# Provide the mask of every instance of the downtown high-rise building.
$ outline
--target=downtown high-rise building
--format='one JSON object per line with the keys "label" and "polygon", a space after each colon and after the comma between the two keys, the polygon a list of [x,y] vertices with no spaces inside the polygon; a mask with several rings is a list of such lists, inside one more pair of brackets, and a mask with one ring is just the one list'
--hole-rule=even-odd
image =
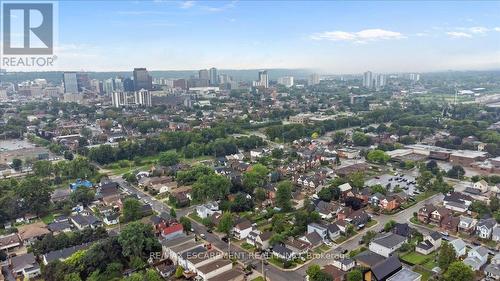
{"label": "downtown high-rise building", "polygon": [[215,86],[219,84],[219,79],[218,72],[216,68],[213,67],[209,69],[209,83],[211,86]]}
{"label": "downtown high-rise building", "polygon": [[134,68],[133,72],[134,86],[135,91],[138,91],[142,89],[149,90],[153,89],[152,88],[152,78],[149,74],[149,72],[145,69],[147,68]]}
{"label": "downtown high-rise building", "polygon": [[269,86],[269,79],[268,74],[266,70],[260,70],[258,74],[258,80],[253,82],[253,86],[255,87],[259,87],[268,88]]}
{"label": "downtown high-rise building", "polygon": [[288,88],[293,86],[294,84],[294,77],[290,76],[285,76],[287,77],[282,77],[278,78],[278,84],[286,86]]}
{"label": "downtown high-rise building", "polygon": [[209,80],[209,71],[207,69],[203,69],[198,71],[198,79]]}
{"label": "downtown high-rise building", "polygon": [[89,90],[90,88],[90,81],[89,77],[87,73],[77,73],[76,75],[78,92],[82,92],[85,90]]}
{"label": "downtown high-rise building", "polygon": [[101,81],[100,81],[96,79],[92,79],[90,82],[90,84],[91,90],[98,94],[102,92],[102,85]]}
{"label": "downtown high-rise building", "polygon": [[377,74],[376,76],[375,83],[375,87],[377,90],[383,88],[386,84],[387,83],[386,79],[386,75],[382,74]]}
{"label": "downtown high-rise building", "polygon": [[64,93],[78,93],[78,84],[77,73],[75,72],[65,72],[63,73]]}
{"label": "downtown high-rise building", "polygon": [[123,106],[127,106],[128,104],[128,100],[127,93],[122,91],[114,91],[111,96],[112,96],[112,103],[113,107],[118,108],[122,107]]}
{"label": "downtown high-rise building", "polygon": [[123,80],[121,78],[118,78],[114,79],[114,91],[122,92],[125,91],[124,86]]}
{"label": "downtown high-rise building", "polygon": [[114,80],[112,79],[108,79],[103,82],[103,91],[104,93],[109,95],[113,93],[115,89],[114,84]]}
{"label": "downtown high-rise building", "polygon": [[308,85],[312,86],[314,85],[318,85],[320,82],[320,76],[316,73],[314,73],[310,75],[308,81]]}
{"label": "downtown high-rise building", "polygon": [[134,96],[135,100],[135,104],[140,106],[151,107],[152,105],[152,103],[151,92],[147,90],[143,89],[140,90],[135,92]]}
{"label": "downtown high-rise building", "polygon": [[363,87],[368,88],[373,88],[374,84],[373,79],[373,73],[370,71],[365,71],[363,75]]}

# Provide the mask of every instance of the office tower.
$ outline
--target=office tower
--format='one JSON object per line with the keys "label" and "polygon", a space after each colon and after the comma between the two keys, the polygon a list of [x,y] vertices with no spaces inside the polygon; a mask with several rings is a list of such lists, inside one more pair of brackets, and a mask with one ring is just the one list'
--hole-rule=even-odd
{"label": "office tower", "polygon": [[141,91],[136,91],[135,94],[135,101],[136,105],[144,106],[148,107],[152,106],[151,96],[151,92],[147,90],[143,89],[139,90]]}
{"label": "office tower", "polygon": [[76,72],[65,72],[63,73],[64,93],[78,93],[78,87],[77,76]]}
{"label": "office tower", "polygon": [[188,85],[187,84],[187,80],[185,79],[178,79],[173,81],[173,87],[175,88],[179,88],[181,89],[186,90]]}
{"label": "office tower", "polygon": [[96,93],[101,93],[102,88],[101,85],[100,81],[96,79],[92,79],[90,82],[90,86],[91,90],[95,92]]}
{"label": "office tower", "polygon": [[113,79],[108,79],[104,81],[103,85],[103,89],[104,93],[108,94],[112,94],[110,93],[114,92],[114,83]]}
{"label": "office tower", "polygon": [[318,85],[320,82],[320,78],[318,74],[316,73],[314,73],[309,76],[308,85],[312,86],[314,85]]}
{"label": "office tower", "polygon": [[261,87],[268,88],[269,84],[268,74],[266,70],[261,70],[263,71],[259,71],[258,77],[258,81],[254,81],[253,84],[253,86],[257,87]]}
{"label": "office tower", "polygon": [[203,70],[199,70],[198,74],[198,78],[201,79],[209,80],[209,73],[207,69],[201,69]]}
{"label": "office tower", "polygon": [[122,79],[121,78],[117,78],[115,79],[114,80],[114,91],[122,92],[125,91],[124,88],[124,84]]}
{"label": "office tower", "polygon": [[214,86],[219,84],[218,73],[216,68],[210,68],[209,71],[209,75],[210,85]]}
{"label": "office tower", "polygon": [[225,74],[220,74],[219,77],[219,83],[221,84],[230,83],[231,81],[231,77],[229,75]]}
{"label": "office tower", "polygon": [[152,88],[152,78],[149,74],[146,68],[134,68],[133,75],[134,83],[134,87],[135,91],[138,91],[142,89],[149,90],[153,89]]}
{"label": "office tower", "polygon": [[78,91],[82,93],[84,89],[90,89],[90,80],[87,73],[77,73],[76,75]]}
{"label": "office tower", "polygon": [[363,87],[368,88],[372,88],[373,86],[373,76],[371,71],[366,71],[363,75]]}
{"label": "office tower", "polygon": [[294,84],[294,77],[290,76],[288,76],[284,77],[278,78],[278,84],[280,84],[286,86],[288,89],[288,87],[292,87]]}
{"label": "office tower", "polygon": [[383,88],[386,84],[386,76],[383,74],[377,74],[375,82],[375,86],[377,90],[378,89]]}
{"label": "office tower", "polygon": [[127,77],[128,78],[123,79],[123,85],[124,91],[129,92],[133,92],[134,90],[134,82],[131,78]]}

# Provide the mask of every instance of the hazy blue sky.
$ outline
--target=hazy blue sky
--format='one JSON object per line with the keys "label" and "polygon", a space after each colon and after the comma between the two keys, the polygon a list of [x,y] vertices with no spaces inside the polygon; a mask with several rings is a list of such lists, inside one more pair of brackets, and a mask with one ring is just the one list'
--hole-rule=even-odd
{"label": "hazy blue sky", "polygon": [[406,71],[427,71],[457,69],[500,69],[500,2],[450,2],[418,1],[396,2],[361,1],[357,2],[241,1],[116,1],[59,1],[59,29],[58,68],[80,70],[129,70],[134,67],[143,66],[153,70],[196,69],[210,67],[243,69],[248,68],[313,68],[332,73],[358,73],[368,69],[379,72]]}

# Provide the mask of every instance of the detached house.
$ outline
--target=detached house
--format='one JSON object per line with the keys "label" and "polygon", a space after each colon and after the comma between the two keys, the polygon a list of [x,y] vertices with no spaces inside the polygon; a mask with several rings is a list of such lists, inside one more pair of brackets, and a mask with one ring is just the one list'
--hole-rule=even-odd
{"label": "detached house", "polygon": [[450,210],[463,213],[467,211],[470,205],[472,204],[473,198],[465,194],[457,192],[452,192],[448,194],[447,194],[443,200],[444,207],[445,207]]}
{"label": "detached house", "polygon": [[441,223],[444,218],[452,215],[452,213],[449,209],[442,207],[437,209],[432,212],[430,218],[429,218],[431,223],[433,223],[439,226],[441,226]]}
{"label": "detached house", "polygon": [[373,240],[369,245],[369,250],[382,256],[388,257],[394,252],[401,247],[401,245],[407,241],[407,238],[393,233],[388,233],[390,234],[385,234],[381,235]]}
{"label": "detached house", "polygon": [[489,187],[488,182],[487,182],[483,179],[479,181],[474,183],[473,186],[474,189],[478,190],[482,193],[486,193],[489,189]]}
{"label": "detached house", "polygon": [[454,240],[449,243],[454,249],[457,257],[460,257],[465,255],[466,254],[467,246],[465,242],[461,239],[459,238]]}
{"label": "detached house", "polygon": [[487,262],[488,258],[488,249],[485,248],[481,246],[479,246],[474,248],[469,251],[467,256],[468,257],[463,260],[463,263],[471,267],[472,270],[477,271]]}
{"label": "detached house", "polygon": [[425,223],[426,224],[430,222],[431,213],[438,209],[434,205],[428,204],[427,204],[423,206],[425,207],[420,208],[417,215],[418,215],[418,219],[421,223]]}
{"label": "detached house", "polygon": [[477,235],[481,238],[486,239],[490,239],[492,235],[493,231],[493,230],[497,224],[495,219],[491,218],[487,219],[482,219],[477,223],[476,230]]}
{"label": "detached house", "polygon": [[272,232],[268,231],[262,232],[262,233],[258,230],[254,230],[249,233],[249,234],[246,239],[247,243],[252,245],[259,249],[264,250],[269,248],[270,244],[270,240],[272,236]]}
{"label": "detached house", "polygon": [[459,220],[460,219],[458,227],[458,231],[461,232],[469,234],[471,234],[474,232],[477,222],[477,220],[466,216],[460,216]]}
{"label": "detached house", "polygon": [[424,255],[427,255],[438,249],[441,245],[442,239],[442,235],[437,232],[433,232],[426,236],[425,236],[423,241],[417,244],[416,249],[415,247],[416,252],[420,253]]}
{"label": "detached house", "polygon": [[252,225],[250,221],[245,219],[240,222],[233,227],[233,234],[236,239],[241,240],[246,238],[252,230]]}

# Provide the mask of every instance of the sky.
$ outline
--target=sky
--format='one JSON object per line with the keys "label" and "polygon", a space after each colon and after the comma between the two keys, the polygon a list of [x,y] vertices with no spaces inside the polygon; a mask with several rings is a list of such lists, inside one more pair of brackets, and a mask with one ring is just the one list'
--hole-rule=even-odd
{"label": "sky", "polygon": [[189,1],[61,1],[58,5],[58,44],[56,48],[57,70],[113,71],[130,70],[135,67],[146,67],[151,70],[189,70],[213,67],[225,69],[307,68],[330,74],[359,73],[368,70],[376,72],[417,72],[455,70],[481,70],[500,69],[500,2],[492,1],[481,2],[393,1],[341,1]]}

